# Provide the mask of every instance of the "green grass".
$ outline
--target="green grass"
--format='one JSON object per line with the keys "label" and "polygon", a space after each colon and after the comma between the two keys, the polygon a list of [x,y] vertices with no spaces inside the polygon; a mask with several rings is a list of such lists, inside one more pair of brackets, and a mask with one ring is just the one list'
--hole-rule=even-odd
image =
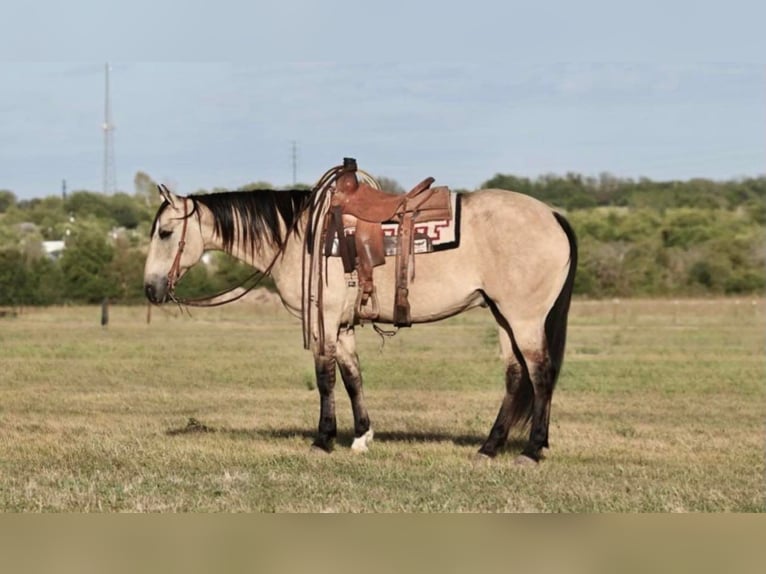
{"label": "green grass", "polygon": [[[764,507],[764,300],[573,302],[566,362],[554,397],[550,449],[540,466],[529,468],[512,464],[524,437],[513,434],[509,447],[490,463],[476,463],[473,457],[493,422],[504,389],[494,322],[486,311],[475,311],[438,324],[418,326],[382,343],[369,326],[358,330],[367,402],[376,436],[369,454],[350,453],[352,423],[348,401],[340,381],[336,390],[340,434],[333,455],[317,455],[308,449],[319,413],[310,354],[302,349],[299,323],[280,311],[239,306],[193,312],[193,319],[155,309],[152,325],[145,324],[145,307],[113,307],[109,329],[100,328],[98,308],[29,309],[16,318],[0,320],[0,511],[599,511],[762,511]],[[216,432],[180,432],[191,416]]]}

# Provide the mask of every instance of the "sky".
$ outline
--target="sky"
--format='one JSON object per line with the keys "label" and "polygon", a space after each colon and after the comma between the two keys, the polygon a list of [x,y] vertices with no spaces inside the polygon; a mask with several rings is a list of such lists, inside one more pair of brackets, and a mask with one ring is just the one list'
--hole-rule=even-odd
{"label": "sky", "polygon": [[[145,0],[133,0],[130,12],[104,12],[106,3],[92,3],[88,12],[54,11],[41,18],[27,2],[8,10],[17,26],[8,28],[1,42],[16,44],[28,56],[16,61],[0,61],[0,189],[11,189],[20,199],[59,194],[64,178],[69,190],[102,190],[104,67],[109,60],[117,188],[132,193],[134,173],[141,170],[180,193],[266,181],[279,188],[293,184],[292,148],[295,141],[297,182],[310,184],[346,156],[355,157],[363,170],[410,187],[429,175],[449,187],[474,189],[498,172],[527,176],[573,172],[596,176],[605,171],[621,177],[667,179],[750,177],[766,173],[766,64],[753,60],[766,54],[749,45],[749,26],[762,37],[754,18],[741,18],[735,1],[724,15],[687,2],[683,29],[662,23],[654,35],[635,35],[635,41],[661,48],[641,59],[631,49],[604,41],[634,34],[599,20],[568,27],[569,13],[541,7],[525,19],[545,24],[545,33],[530,34],[512,3],[476,2],[487,9],[458,13],[426,11],[424,3],[413,2],[407,19],[395,18],[395,0],[386,5],[327,1],[320,4],[288,0],[258,4],[221,1],[212,13],[200,3],[152,3],[152,19],[142,9]],[[632,10],[630,30],[654,22],[650,15]],[[672,29],[676,32],[676,58],[662,47]],[[706,45],[700,60],[692,60],[683,46]],[[723,17],[732,14],[743,22],[734,33]],[[89,26],[89,19],[112,22],[114,30]],[[589,29],[600,32],[592,47],[583,41]],[[242,11],[241,19],[222,9],[230,4]],[[35,31],[34,43],[23,32],[32,25]],[[709,49],[714,41],[726,50]],[[287,21],[289,32],[278,30]]]}

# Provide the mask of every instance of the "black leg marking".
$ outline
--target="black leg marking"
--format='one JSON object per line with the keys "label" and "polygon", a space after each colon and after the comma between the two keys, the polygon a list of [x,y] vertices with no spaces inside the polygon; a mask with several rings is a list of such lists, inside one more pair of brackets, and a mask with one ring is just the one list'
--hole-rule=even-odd
{"label": "black leg marking", "polygon": [[509,434],[510,429],[514,420],[512,407],[515,395],[521,386],[522,378],[526,375],[520,364],[512,363],[507,367],[506,374],[506,394],[502,403],[495,422],[490,432],[488,437],[478,452],[490,457],[494,457],[497,453],[498,449],[505,445]]}
{"label": "black leg marking", "polygon": [[362,376],[358,356],[355,349],[354,329],[350,329],[340,334],[338,341],[337,356],[338,364],[343,382],[351,403],[354,420],[354,437],[359,438],[370,430],[370,420],[364,402]]}
{"label": "black leg marking", "polygon": [[325,355],[315,358],[315,365],[317,384],[320,396],[320,416],[317,435],[312,445],[327,452],[331,452],[337,432],[336,418],[335,413],[334,390],[336,374],[336,360],[334,355]]}
{"label": "black leg marking", "polygon": [[354,419],[354,434],[355,438],[361,437],[370,429],[370,421],[363,399],[361,375],[347,365],[340,363],[339,365],[343,382],[351,403]]}
{"label": "black leg marking", "polygon": [[521,454],[539,462],[543,448],[548,446],[548,439],[550,412],[555,374],[549,359],[547,357],[538,364],[531,375],[534,391],[534,402],[532,414],[532,422],[529,440]]}

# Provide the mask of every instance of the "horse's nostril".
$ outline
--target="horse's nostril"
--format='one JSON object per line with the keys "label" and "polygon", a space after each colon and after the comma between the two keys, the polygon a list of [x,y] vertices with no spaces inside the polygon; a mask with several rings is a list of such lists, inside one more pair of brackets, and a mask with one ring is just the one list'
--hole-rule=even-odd
{"label": "horse's nostril", "polygon": [[156,294],[154,286],[151,284],[147,283],[146,285],[145,283],[145,293],[147,298],[152,302],[156,302]]}

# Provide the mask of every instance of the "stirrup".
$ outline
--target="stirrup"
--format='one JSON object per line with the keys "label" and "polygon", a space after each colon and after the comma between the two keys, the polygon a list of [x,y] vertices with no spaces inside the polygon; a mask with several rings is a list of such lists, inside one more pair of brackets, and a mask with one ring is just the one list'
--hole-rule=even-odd
{"label": "stirrup", "polygon": [[367,320],[372,321],[378,319],[380,313],[376,290],[374,286],[365,301],[363,303],[364,293],[360,283],[355,306],[357,316],[362,320]]}

